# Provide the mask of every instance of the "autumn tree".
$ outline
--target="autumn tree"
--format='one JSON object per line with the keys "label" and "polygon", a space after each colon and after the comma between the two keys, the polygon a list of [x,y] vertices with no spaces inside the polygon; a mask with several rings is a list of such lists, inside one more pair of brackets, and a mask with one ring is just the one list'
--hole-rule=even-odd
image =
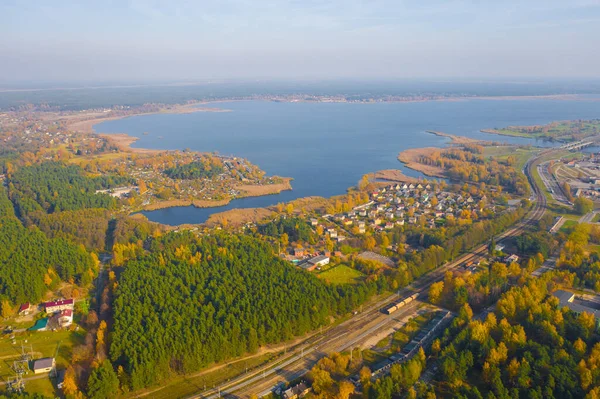
{"label": "autumn tree", "polygon": [[444,283],[442,280],[431,285],[429,291],[429,301],[433,304],[438,304],[441,298],[444,288]]}
{"label": "autumn tree", "polygon": [[574,208],[575,212],[581,215],[582,215],[586,214],[590,212],[594,209],[594,205],[593,201],[587,198],[583,197],[579,197],[575,199],[574,204]]}

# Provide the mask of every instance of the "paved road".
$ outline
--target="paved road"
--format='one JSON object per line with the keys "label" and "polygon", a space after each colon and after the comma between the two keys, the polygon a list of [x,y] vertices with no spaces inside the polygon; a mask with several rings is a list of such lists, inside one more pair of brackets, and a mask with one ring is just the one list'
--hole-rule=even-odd
{"label": "paved road", "polygon": [[595,216],[598,212],[594,211],[593,211],[582,216],[579,221],[581,223],[591,223]]}

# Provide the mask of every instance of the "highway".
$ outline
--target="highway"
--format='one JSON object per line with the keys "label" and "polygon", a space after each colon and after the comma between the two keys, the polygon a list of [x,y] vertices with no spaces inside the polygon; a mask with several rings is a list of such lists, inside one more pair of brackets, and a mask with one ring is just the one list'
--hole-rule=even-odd
{"label": "highway", "polygon": [[[278,383],[292,380],[306,374],[317,361],[329,353],[342,351],[357,346],[371,335],[403,317],[415,311],[420,302],[416,301],[389,315],[384,314],[381,310],[393,303],[416,292],[426,294],[429,287],[434,283],[443,280],[445,272],[488,254],[488,244],[484,243],[469,252],[423,276],[398,292],[368,306],[361,312],[340,324],[329,328],[319,335],[310,338],[286,356],[250,373],[242,375],[220,386],[189,397],[189,399],[227,397],[248,397],[252,394],[267,395]],[[531,169],[542,154],[548,154],[548,149],[527,162],[524,169],[536,200],[531,210],[523,220],[497,237],[498,241],[521,234],[528,226],[541,218],[546,210],[546,198],[531,176]]]}

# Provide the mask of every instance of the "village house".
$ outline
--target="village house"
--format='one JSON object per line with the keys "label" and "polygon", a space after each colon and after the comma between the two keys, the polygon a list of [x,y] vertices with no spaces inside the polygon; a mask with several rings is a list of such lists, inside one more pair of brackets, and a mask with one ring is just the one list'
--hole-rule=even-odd
{"label": "village house", "polygon": [[60,313],[58,317],[58,323],[61,327],[65,328],[70,326],[73,322],[73,310],[69,309],[65,309],[60,312]]}
{"label": "village house", "polygon": [[72,299],[64,299],[66,300],[61,300],[49,302],[44,303],[45,312],[49,314],[57,312],[66,309],[74,310],[74,300]]}
{"label": "village house", "polygon": [[22,316],[27,315],[29,315],[33,309],[32,308],[31,304],[29,302],[25,302],[27,303],[22,304],[19,309],[18,314]]}
{"label": "village house", "polygon": [[286,399],[295,399],[300,398],[304,396],[308,393],[310,392],[310,388],[308,388],[304,382],[302,382],[290,388],[283,392],[283,398]]}

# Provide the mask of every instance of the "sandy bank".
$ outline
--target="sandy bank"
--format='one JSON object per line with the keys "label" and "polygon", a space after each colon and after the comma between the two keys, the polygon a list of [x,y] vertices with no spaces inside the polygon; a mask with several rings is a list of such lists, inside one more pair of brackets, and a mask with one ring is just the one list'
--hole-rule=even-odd
{"label": "sandy bank", "polygon": [[482,145],[489,144],[489,142],[470,138],[464,136],[460,136],[446,133],[438,131],[434,131],[428,130],[427,133],[433,134],[437,136],[449,138],[453,144],[459,145],[474,144],[478,144]]}
{"label": "sandy bank", "polygon": [[129,114],[111,116],[110,112],[105,114],[97,112],[60,118],[66,121],[69,128],[75,131],[85,133],[97,133],[96,129],[94,129],[94,125],[104,122],[121,119],[133,116],[160,114],[186,114],[200,112],[231,112],[231,110],[211,107],[201,107],[198,105],[203,105],[207,103],[192,103],[194,104],[178,105],[171,108],[167,108],[154,112],[141,112]]}
{"label": "sandy bank", "polygon": [[414,183],[419,181],[419,179],[408,176],[404,174],[399,170],[395,169],[388,169],[386,170],[381,170],[376,172],[372,174],[373,178],[380,180],[384,180],[392,182]]}
{"label": "sandy bank", "polygon": [[398,155],[398,159],[408,167],[412,169],[420,172],[429,176],[445,178],[444,171],[443,169],[435,166],[421,164],[419,161],[422,156],[427,156],[432,154],[435,152],[440,151],[440,148],[432,147],[426,147],[424,148],[420,148],[410,149],[403,151]]}

